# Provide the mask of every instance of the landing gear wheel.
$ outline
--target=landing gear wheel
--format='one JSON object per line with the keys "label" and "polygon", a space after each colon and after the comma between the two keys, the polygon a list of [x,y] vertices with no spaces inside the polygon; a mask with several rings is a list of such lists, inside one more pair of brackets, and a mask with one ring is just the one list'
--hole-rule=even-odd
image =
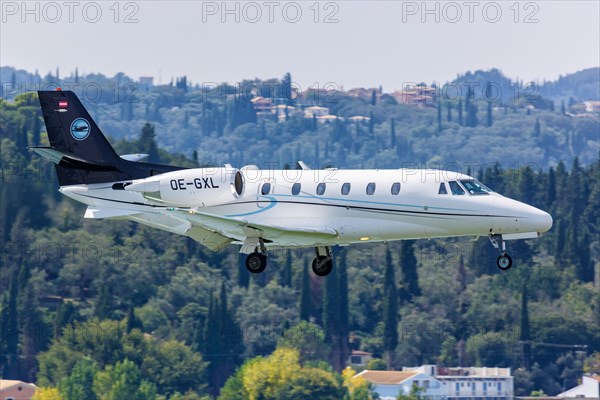
{"label": "landing gear wheel", "polygon": [[313,259],[312,265],[312,269],[314,273],[318,276],[326,276],[330,274],[333,268],[333,261],[330,257],[318,256]]}
{"label": "landing gear wheel", "polygon": [[267,257],[261,253],[255,252],[248,255],[246,259],[246,267],[248,271],[255,274],[260,273],[264,271],[267,265]]}
{"label": "landing gear wheel", "polygon": [[502,253],[497,259],[497,264],[498,268],[504,271],[510,269],[512,266],[512,258],[506,253]]}

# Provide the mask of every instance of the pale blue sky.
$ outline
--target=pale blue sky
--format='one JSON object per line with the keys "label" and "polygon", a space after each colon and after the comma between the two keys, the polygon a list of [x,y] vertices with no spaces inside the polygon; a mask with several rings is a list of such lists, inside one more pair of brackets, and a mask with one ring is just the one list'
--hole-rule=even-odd
{"label": "pale blue sky", "polygon": [[[487,1],[427,2],[426,7],[434,13],[423,14],[422,2],[390,1],[340,1],[316,3],[312,1],[228,2],[227,6],[235,12],[223,15],[222,2],[182,1],[139,1],[118,3],[119,15],[116,23],[114,2],[75,1],[71,23],[68,7],[61,1],[54,3],[58,8],[45,2],[27,2],[31,14],[25,13],[19,1],[1,1],[2,19],[0,26],[0,64],[46,73],[59,67],[62,76],[78,67],[80,72],[100,72],[110,76],[121,71],[135,78],[147,74],[168,83],[171,77],[186,75],[193,82],[235,82],[245,78],[263,78],[278,77],[289,71],[302,88],[318,82],[321,86],[331,81],[346,88],[382,85],[386,92],[401,87],[402,82],[421,81],[443,83],[468,70],[497,67],[511,78],[552,80],[563,74],[600,65],[600,0],[588,1],[537,1],[533,2]],[[123,19],[131,12],[138,23],[122,23]],[[324,23],[325,16],[330,15],[338,22]],[[538,22],[525,23],[526,16]],[[96,18],[97,7],[103,13]],[[274,21],[269,23],[270,10]],[[263,14],[258,20],[256,10]],[[298,8],[303,14],[297,17]],[[469,22],[471,10],[473,22]]]}

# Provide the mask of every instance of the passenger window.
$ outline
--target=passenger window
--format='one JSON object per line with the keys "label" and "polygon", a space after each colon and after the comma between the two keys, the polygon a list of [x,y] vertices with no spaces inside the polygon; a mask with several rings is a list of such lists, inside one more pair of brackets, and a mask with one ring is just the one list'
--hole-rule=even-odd
{"label": "passenger window", "polygon": [[444,183],[440,183],[439,190],[438,189],[438,194],[442,194],[445,195],[447,194],[447,190],[445,185]]}
{"label": "passenger window", "polygon": [[392,184],[391,190],[391,194],[394,195],[398,195],[400,191],[401,186],[399,182],[396,182]]}
{"label": "passenger window", "polygon": [[449,181],[450,189],[453,195],[464,195],[465,193],[461,186],[455,181]]}
{"label": "passenger window", "polygon": [[325,192],[326,188],[326,184],[324,183],[319,183],[316,191],[317,195],[323,195]]}
{"label": "passenger window", "polygon": [[269,183],[264,183],[261,190],[262,195],[268,195],[270,193],[271,189],[271,184]]}
{"label": "passenger window", "polygon": [[367,195],[373,195],[375,191],[376,185],[374,182],[372,182],[367,185],[366,192]]}
{"label": "passenger window", "polygon": [[292,187],[292,195],[298,195],[300,193],[301,189],[301,184],[299,183],[294,183]]}
{"label": "passenger window", "polygon": [[342,195],[348,195],[350,191],[351,187],[351,184],[347,182],[342,185],[341,192]]}

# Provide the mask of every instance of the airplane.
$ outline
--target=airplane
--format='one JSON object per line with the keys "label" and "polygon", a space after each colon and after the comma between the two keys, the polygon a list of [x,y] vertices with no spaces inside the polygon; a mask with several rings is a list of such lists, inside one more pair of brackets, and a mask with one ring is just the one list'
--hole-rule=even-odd
{"label": "airplane", "polygon": [[311,270],[318,276],[327,276],[333,269],[332,247],[361,243],[462,236],[488,236],[493,246],[500,250],[496,265],[502,270],[509,270],[514,262],[506,250],[506,241],[536,238],[551,228],[553,221],[549,214],[534,207],[498,194],[470,176],[452,171],[424,169],[363,170],[311,169],[299,161],[300,169],[263,169],[250,165],[238,169],[228,164],[221,167],[187,168],[141,162],[144,154],[117,155],[75,93],[58,88],[54,91],[37,91],[50,145],[29,148],[34,152],[55,163],[61,193],[88,206],[83,218],[129,220],[191,238],[212,250],[220,250],[231,244],[240,245],[240,253],[246,254],[246,268],[252,273],[260,273],[267,267],[268,248],[316,248]]}

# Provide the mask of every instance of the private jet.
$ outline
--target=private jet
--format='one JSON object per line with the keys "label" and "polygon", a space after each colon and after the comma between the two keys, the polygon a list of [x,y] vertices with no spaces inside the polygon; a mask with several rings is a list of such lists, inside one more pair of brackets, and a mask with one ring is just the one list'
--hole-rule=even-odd
{"label": "private jet", "polygon": [[229,164],[212,168],[186,168],[142,162],[144,154],[118,155],[72,90],[38,91],[38,95],[50,145],[29,148],[55,164],[61,193],[88,206],[84,218],[129,220],[188,237],[216,252],[231,244],[240,245],[240,253],[246,254],[246,267],[252,273],[261,273],[266,267],[269,248],[315,248],[312,271],[319,276],[327,276],[333,269],[332,247],[359,243],[382,242],[411,239],[465,236],[488,236],[493,246],[500,251],[496,266],[506,271],[514,264],[506,249],[506,240],[537,238],[552,227],[552,217],[544,211],[496,193],[471,176],[451,171],[428,169],[365,170],[311,169],[299,161],[300,169],[263,169],[250,165],[238,169]]}

